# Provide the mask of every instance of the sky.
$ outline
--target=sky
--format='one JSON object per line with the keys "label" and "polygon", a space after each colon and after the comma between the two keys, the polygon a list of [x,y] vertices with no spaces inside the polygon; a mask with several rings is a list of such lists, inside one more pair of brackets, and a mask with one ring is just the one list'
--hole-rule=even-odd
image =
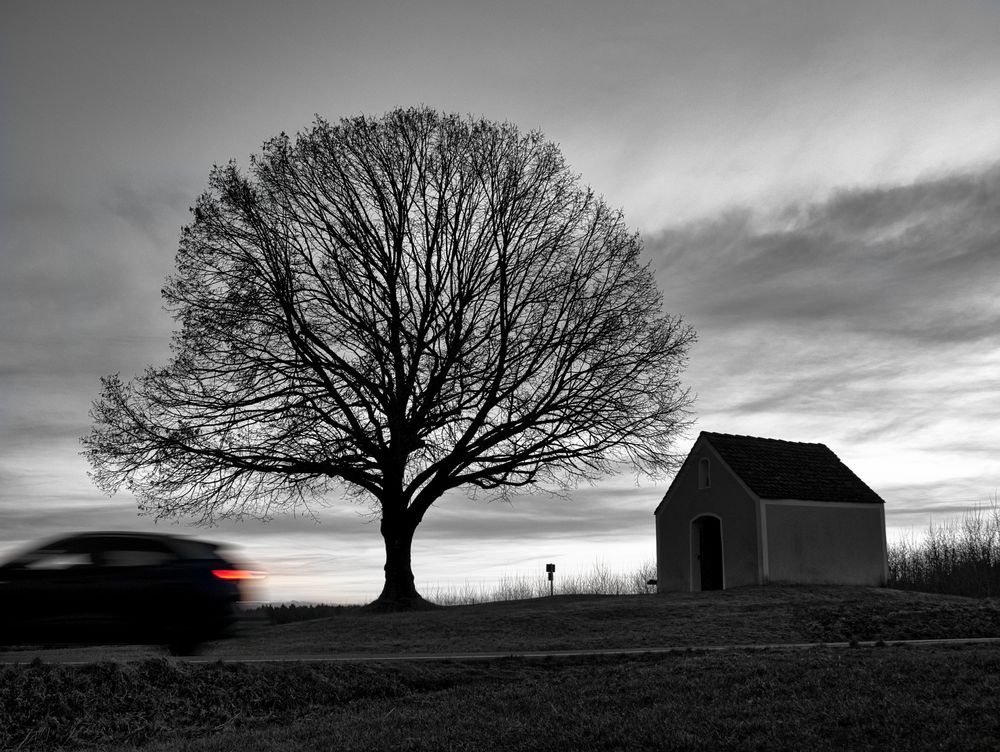
{"label": "sky", "polygon": [[[570,166],[639,232],[668,310],[699,331],[684,380],[696,396],[693,428],[676,443],[684,454],[701,430],[825,443],[884,499],[890,543],[958,517],[1000,493],[1000,0],[793,0],[409,2],[53,0],[6,0],[0,32],[0,556],[61,532],[89,529],[162,530],[220,541],[269,574],[259,598],[364,603],[381,590],[382,541],[366,509],[334,496],[309,512],[209,528],[140,517],[127,493],[107,498],[92,485],[80,451],[101,376],[165,364],[173,322],[161,306],[159,290],[171,270],[180,232],[213,164],[234,159],[244,166],[269,136],[306,129],[317,113],[331,120],[416,105],[510,122],[559,144]],[[421,592],[490,587],[505,576],[544,577],[544,564],[557,563],[557,576],[603,568],[630,572],[655,559],[653,512],[671,478],[639,479],[626,472],[556,499],[542,493],[489,504],[452,493],[428,512],[414,543],[414,572]]]}

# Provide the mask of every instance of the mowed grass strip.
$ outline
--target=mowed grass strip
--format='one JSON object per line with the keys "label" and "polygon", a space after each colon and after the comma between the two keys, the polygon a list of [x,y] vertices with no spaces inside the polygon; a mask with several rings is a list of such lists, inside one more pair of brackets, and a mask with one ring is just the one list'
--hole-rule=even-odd
{"label": "mowed grass strip", "polygon": [[3,670],[3,717],[0,745],[5,749],[196,750],[567,750],[718,749],[819,750],[945,749],[996,750],[1000,739],[1000,647],[969,646],[960,648],[871,648],[677,653],[623,658],[513,659],[467,663],[254,665],[172,663],[165,661],[73,667],[38,665]]}

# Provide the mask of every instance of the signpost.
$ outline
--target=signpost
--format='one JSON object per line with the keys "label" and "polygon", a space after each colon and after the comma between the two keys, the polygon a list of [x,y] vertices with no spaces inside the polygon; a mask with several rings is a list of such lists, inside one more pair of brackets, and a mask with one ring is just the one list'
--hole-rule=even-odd
{"label": "signpost", "polygon": [[555,563],[549,563],[545,565],[548,578],[550,585],[550,596],[554,595],[554,584],[553,584],[555,568]]}

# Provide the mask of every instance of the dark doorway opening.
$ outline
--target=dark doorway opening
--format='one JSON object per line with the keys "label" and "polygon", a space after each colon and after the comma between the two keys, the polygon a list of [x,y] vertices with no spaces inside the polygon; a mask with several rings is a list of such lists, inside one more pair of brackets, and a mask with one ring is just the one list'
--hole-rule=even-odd
{"label": "dark doorway opening", "polygon": [[693,522],[692,538],[696,545],[697,569],[699,587],[693,588],[700,590],[723,590],[723,555],[721,529],[721,522],[719,518],[712,516],[702,516]]}

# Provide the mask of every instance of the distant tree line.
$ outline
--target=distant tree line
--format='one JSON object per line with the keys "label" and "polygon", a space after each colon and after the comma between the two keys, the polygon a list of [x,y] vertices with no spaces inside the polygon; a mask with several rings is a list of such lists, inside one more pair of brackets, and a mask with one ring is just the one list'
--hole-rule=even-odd
{"label": "distant tree line", "polygon": [[244,615],[251,619],[259,619],[271,625],[276,625],[329,617],[356,607],[322,604],[263,604],[244,610]]}

